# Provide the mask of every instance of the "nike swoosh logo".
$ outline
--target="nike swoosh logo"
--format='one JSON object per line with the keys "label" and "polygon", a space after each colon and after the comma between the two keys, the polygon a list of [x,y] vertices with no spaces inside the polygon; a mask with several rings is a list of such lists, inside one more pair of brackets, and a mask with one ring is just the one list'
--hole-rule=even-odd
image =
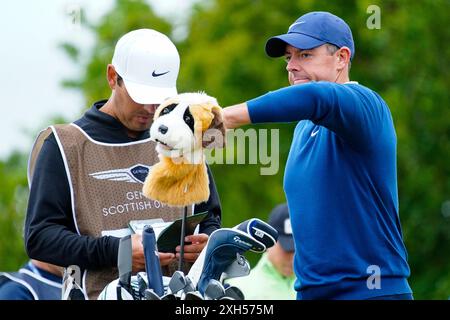
{"label": "nike swoosh logo", "polygon": [[170,72],[170,71],[165,72],[161,73],[156,73],[156,71],[153,71],[152,76],[154,77],[158,77],[166,74]]}
{"label": "nike swoosh logo", "polygon": [[306,22],[304,21],[298,21],[300,22],[296,22],[291,25],[290,26],[288,29],[289,30],[293,27],[298,25],[303,24]]}
{"label": "nike swoosh logo", "polygon": [[311,133],[311,137],[313,137],[318,134],[319,130],[318,128],[317,131]]}

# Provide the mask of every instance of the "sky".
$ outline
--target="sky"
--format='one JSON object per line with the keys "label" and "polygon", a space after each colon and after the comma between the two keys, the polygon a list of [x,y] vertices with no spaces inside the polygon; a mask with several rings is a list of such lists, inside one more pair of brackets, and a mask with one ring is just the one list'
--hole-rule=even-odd
{"label": "sky", "polygon": [[[81,70],[74,64],[58,46],[62,42],[68,41],[80,47],[83,52],[88,52],[94,43],[92,33],[78,27],[76,23],[78,8],[82,7],[89,21],[97,21],[112,8],[115,0],[15,0],[2,2],[2,9],[0,13],[0,61],[2,68],[0,79],[0,96],[2,101],[0,105],[0,160],[6,159],[14,149],[28,153],[37,133],[48,125],[51,118],[60,115],[67,119],[74,120],[80,116],[83,100],[81,94],[74,90],[64,89],[60,84],[62,80],[76,78]],[[171,17],[176,27],[173,36],[181,36],[183,32],[183,24],[186,20],[186,12],[196,0],[148,0],[155,12],[164,17]]]}

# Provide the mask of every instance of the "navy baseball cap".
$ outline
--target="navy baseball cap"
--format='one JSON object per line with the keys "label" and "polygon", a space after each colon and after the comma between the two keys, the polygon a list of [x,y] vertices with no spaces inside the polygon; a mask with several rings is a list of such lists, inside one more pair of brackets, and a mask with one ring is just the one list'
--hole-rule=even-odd
{"label": "navy baseball cap", "polygon": [[285,55],[286,43],[299,49],[311,49],[327,43],[335,45],[339,48],[345,46],[349,48],[351,52],[351,59],[353,59],[355,49],[351,29],[344,20],[328,12],[310,12],[297,19],[288,29],[288,33],[272,37],[267,42],[265,48],[266,53],[271,57],[279,57]]}
{"label": "navy baseball cap", "polygon": [[273,228],[277,230],[278,234],[278,241],[283,249],[288,252],[292,252],[295,250],[290,219],[288,208],[287,204],[280,204],[273,209],[270,214],[268,222]]}

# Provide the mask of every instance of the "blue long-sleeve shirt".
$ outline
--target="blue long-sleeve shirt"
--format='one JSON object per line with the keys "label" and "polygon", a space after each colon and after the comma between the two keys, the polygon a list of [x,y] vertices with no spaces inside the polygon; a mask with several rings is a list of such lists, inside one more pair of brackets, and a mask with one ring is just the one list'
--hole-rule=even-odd
{"label": "blue long-sleeve shirt", "polygon": [[361,299],[386,295],[412,293],[407,281],[410,273],[399,218],[396,163],[396,136],[392,117],[388,106],[377,93],[356,83],[339,84],[327,82],[314,82],[306,84],[293,86],[274,91],[247,102],[251,123],[298,121],[285,170],[284,187],[288,203],[296,249],[294,268],[297,278],[295,286],[299,299]]}

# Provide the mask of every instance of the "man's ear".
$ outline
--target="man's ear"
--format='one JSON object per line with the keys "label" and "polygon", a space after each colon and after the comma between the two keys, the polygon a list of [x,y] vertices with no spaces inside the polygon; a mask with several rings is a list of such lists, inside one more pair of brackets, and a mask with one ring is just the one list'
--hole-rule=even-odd
{"label": "man's ear", "polygon": [[216,148],[224,148],[226,145],[226,130],[223,121],[222,108],[218,106],[214,106],[210,109],[213,115],[213,118],[209,127],[203,134],[202,144],[203,148],[211,149]]}
{"label": "man's ear", "polygon": [[349,64],[351,55],[351,52],[349,48],[345,46],[342,46],[337,52],[338,65],[339,69],[343,69],[345,66]]}

